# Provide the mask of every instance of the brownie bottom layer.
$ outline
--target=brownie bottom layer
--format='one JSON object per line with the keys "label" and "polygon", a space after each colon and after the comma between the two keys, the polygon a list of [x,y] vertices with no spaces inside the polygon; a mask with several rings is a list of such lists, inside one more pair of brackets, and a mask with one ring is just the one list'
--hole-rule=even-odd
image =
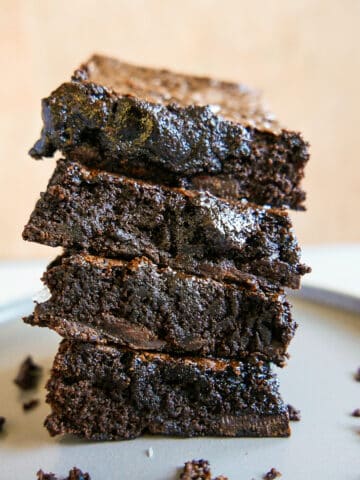
{"label": "brownie bottom layer", "polygon": [[50,435],[73,434],[87,439],[100,440],[130,439],[145,433],[185,436],[246,436],[269,437],[288,436],[290,432],[287,409],[278,393],[278,383],[268,364],[252,359],[248,363],[223,360],[214,360],[186,357],[172,357],[165,354],[141,353],[111,347],[64,340],[55,359],[51,378],[48,383],[47,401],[51,405],[52,411],[45,423]]}

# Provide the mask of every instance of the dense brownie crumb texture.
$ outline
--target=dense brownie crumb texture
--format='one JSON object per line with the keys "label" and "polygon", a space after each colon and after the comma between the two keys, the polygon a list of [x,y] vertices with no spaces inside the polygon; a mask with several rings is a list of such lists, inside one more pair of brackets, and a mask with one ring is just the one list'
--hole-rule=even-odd
{"label": "dense brownie crumb texture", "polygon": [[[64,337],[55,359],[47,389],[51,413],[45,423],[51,435],[71,433],[92,440],[130,439],[146,433],[186,436],[289,436],[289,419],[298,420],[300,413],[282,401],[271,363],[284,366],[288,358],[288,347],[297,327],[284,288],[299,289],[302,276],[311,270],[301,262],[301,253],[287,209],[304,210],[305,193],[300,186],[308,156],[308,146],[299,133],[283,128],[263,106],[259,95],[243,85],[136,66],[96,54],[42,102],[43,127],[40,138],[29,153],[36,159],[53,156],[58,151],[62,155],[23,232],[23,239],[63,249],[63,254],[49,265],[43,277],[48,296],[36,302],[34,312],[23,320],[28,324],[50,328]],[[36,370],[29,359],[15,381],[23,388],[36,379]],[[188,478],[211,478],[207,462],[188,465]],[[23,408],[35,408],[35,401]]]}

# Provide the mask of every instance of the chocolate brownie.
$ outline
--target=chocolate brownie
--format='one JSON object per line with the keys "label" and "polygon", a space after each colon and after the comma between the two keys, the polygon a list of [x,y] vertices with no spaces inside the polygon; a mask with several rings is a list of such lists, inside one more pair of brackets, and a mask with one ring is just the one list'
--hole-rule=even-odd
{"label": "chocolate brownie", "polygon": [[283,293],[243,287],[177,272],[170,268],[159,268],[146,258],[137,258],[129,262],[121,260],[111,260],[83,254],[71,256],[62,256],[50,265],[43,278],[52,295],[48,301],[37,304],[33,314],[25,319],[26,323],[52,328],[65,337],[86,341],[105,343],[116,343],[139,349],[182,353],[193,352],[198,355],[243,358],[251,354],[282,364],[286,358],[286,350],[297,326],[291,316],[290,307]]}
{"label": "chocolate brownie", "polygon": [[46,473],[41,470],[40,469],[37,473],[37,480],[91,480],[91,478],[89,474],[88,473],[84,473],[79,469],[75,467],[69,471],[69,473],[67,477],[57,477],[55,474],[51,473]]}
{"label": "chocolate brownie", "polygon": [[152,185],[107,172],[88,169],[77,163],[60,160],[46,190],[42,195],[23,232],[24,239],[52,246],[62,246],[68,249],[79,250],[106,257],[117,257],[129,259],[139,256],[146,256],[161,266],[167,266],[187,272],[231,281],[256,283],[258,276],[275,285],[298,288],[301,275],[307,272],[308,268],[299,262],[300,251],[293,233],[290,220],[285,210],[256,206],[247,202],[231,203],[221,200],[206,192],[189,191]]}
{"label": "chocolate brownie", "polygon": [[6,418],[2,416],[0,416],[0,433],[4,432],[3,431],[4,426],[6,422]]}
{"label": "chocolate brownie", "polygon": [[239,84],[177,74],[169,71],[133,66],[117,60],[96,55],[76,71],[71,82],[63,84],[42,102],[43,128],[41,136],[29,153],[35,158],[52,156],[57,149],[74,160],[79,160],[86,165],[174,186],[208,190],[223,197],[246,198],[255,203],[303,209],[305,195],[300,186],[304,168],[309,156],[307,144],[298,133],[282,129],[272,115],[263,108],[259,94]]}
{"label": "chocolate brownie", "polygon": [[191,437],[189,436],[286,436],[290,435],[288,412],[278,392],[278,382],[268,363],[252,359],[244,363],[232,360],[184,357],[177,357],[166,354],[142,352],[83,342],[63,340],[53,365],[52,374],[47,386],[48,391],[47,400],[53,410],[44,423],[51,435],[67,433],[94,440],[130,439],[145,433]]}

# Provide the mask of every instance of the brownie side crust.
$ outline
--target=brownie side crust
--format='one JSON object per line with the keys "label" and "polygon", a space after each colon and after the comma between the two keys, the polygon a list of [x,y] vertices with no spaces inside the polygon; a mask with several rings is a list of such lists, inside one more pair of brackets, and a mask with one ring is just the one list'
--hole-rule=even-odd
{"label": "brownie side crust", "polygon": [[257,93],[236,84],[173,74],[169,72],[165,75],[160,70],[137,68],[101,57],[95,57],[75,73],[73,82],[63,84],[42,102],[43,127],[41,137],[30,151],[31,156],[38,158],[52,156],[56,150],[89,166],[158,182],[173,186],[208,189],[214,194],[238,199],[246,198],[255,203],[303,209],[305,195],[300,185],[309,156],[308,145],[298,133],[282,130],[272,116],[263,109]]}
{"label": "brownie side crust", "polygon": [[258,277],[278,286],[299,287],[301,275],[310,270],[300,262],[300,250],[293,234],[290,219],[284,210],[256,206],[245,202],[228,203],[208,193],[173,189],[149,184],[106,172],[88,169],[79,164],[61,160],[57,165],[46,192],[42,194],[23,232],[23,239],[53,246],[62,246],[70,250],[79,250],[106,257],[131,259],[137,256],[146,256],[159,266],[168,266],[181,271],[237,282],[256,283]]}
{"label": "brownie side crust", "polygon": [[268,364],[253,360],[245,363],[232,361],[185,357],[174,357],[164,354],[139,353],[135,351],[81,342],[72,342],[64,340],[61,344],[53,365],[52,374],[47,386],[48,391],[47,400],[53,410],[45,423],[51,435],[68,433],[94,440],[112,440],[133,438],[145,433],[186,436],[288,436],[290,432],[287,409],[283,403],[278,392],[278,383]]}
{"label": "brownie side crust", "polygon": [[51,292],[51,298],[47,302],[37,304],[33,314],[25,318],[26,323],[51,328],[67,338],[100,343],[115,343],[137,349],[161,351],[183,354],[191,352],[201,356],[243,358],[254,355],[281,365],[286,359],[287,346],[294,334],[296,325],[291,316],[290,307],[283,292],[272,292],[262,288],[253,289],[216,281],[212,279],[187,275],[169,268],[159,268],[146,258],[137,258],[129,262],[79,254],[68,257],[63,255],[50,265],[42,279]]}

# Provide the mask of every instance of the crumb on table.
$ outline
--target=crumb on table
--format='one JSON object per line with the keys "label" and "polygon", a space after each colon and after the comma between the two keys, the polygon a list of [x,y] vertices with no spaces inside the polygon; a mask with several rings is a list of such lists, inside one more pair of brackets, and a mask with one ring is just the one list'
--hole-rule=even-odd
{"label": "crumb on table", "polygon": [[281,477],[281,473],[276,469],[273,467],[271,470],[266,473],[263,477],[264,480],[274,480],[280,477]]}
{"label": "crumb on table", "polygon": [[1,416],[0,417],[0,434],[3,430],[3,428],[6,422],[6,421],[5,417]]}
{"label": "crumb on table", "polygon": [[223,476],[219,476],[212,479],[210,465],[208,461],[203,459],[195,460],[189,461],[185,463],[183,471],[180,475],[179,479],[182,480],[228,480],[228,478]]}
{"label": "crumb on table", "polygon": [[14,380],[15,384],[19,386],[23,390],[27,390],[35,388],[37,386],[41,376],[42,369],[39,365],[35,364],[31,356],[27,356],[20,366],[17,376]]}

